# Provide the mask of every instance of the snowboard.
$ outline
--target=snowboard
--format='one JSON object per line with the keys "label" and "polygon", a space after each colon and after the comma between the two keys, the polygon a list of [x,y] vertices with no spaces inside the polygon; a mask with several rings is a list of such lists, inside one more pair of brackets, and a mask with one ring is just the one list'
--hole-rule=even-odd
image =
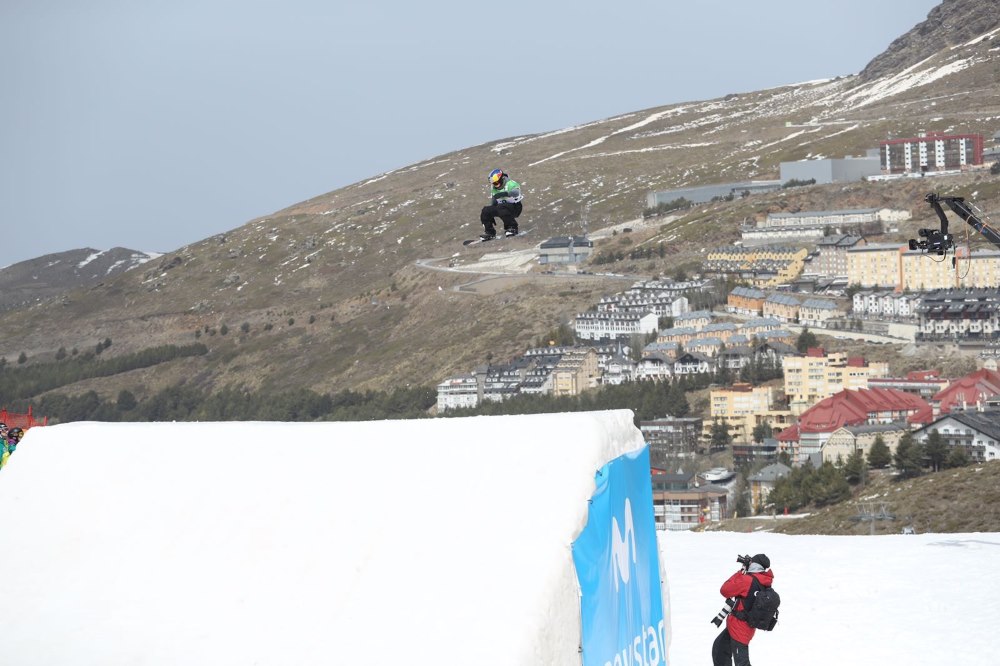
{"label": "snowboard", "polygon": [[491,239],[484,239],[480,237],[473,239],[464,240],[462,245],[466,246],[511,239],[518,238],[526,234],[531,230],[520,230],[517,235],[508,237],[501,233]]}

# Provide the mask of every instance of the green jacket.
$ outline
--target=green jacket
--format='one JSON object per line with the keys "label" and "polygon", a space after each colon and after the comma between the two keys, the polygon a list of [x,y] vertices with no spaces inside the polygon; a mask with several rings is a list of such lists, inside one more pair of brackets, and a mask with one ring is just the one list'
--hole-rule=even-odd
{"label": "green jacket", "polygon": [[523,198],[519,183],[509,178],[508,177],[499,189],[491,187],[491,197],[494,203],[519,203]]}

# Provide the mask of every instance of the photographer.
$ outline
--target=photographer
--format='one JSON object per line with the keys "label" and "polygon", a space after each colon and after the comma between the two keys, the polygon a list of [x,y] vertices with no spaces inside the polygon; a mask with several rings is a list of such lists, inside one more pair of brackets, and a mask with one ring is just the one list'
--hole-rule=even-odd
{"label": "photographer", "polygon": [[747,608],[747,599],[756,580],[759,587],[771,587],[773,579],[769,558],[764,553],[752,556],[737,556],[737,561],[744,566],[724,582],[720,590],[721,594],[727,598],[726,606],[713,621],[717,626],[721,625],[722,619],[726,619],[726,626],[714,642],[712,648],[713,666],[750,666],[748,645],[756,630],[740,617]]}

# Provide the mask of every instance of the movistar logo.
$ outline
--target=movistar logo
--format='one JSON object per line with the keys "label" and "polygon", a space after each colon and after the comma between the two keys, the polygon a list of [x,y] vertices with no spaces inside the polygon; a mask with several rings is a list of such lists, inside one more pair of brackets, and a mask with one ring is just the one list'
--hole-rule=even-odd
{"label": "movistar logo", "polygon": [[[611,559],[612,573],[615,583],[615,590],[619,590],[619,578],[624,585],[628,585],[631,575],[631,565],[637,563],[634,525],[630,500],[626,497],[624,508],[624,531],[620,528],[616,517],[612,518],[611,548],[612,554]],[[631,550],[631,564],[629,563],[629,550]]]}

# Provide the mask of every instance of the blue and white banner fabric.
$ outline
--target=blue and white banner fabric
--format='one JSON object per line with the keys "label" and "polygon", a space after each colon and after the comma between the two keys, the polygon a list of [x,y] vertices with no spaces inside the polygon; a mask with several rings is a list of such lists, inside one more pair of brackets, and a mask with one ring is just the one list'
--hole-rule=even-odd
{"label": "blue and white banner fabric", "polygon": [[572,550],[581,592],[583,666],[666,666],[665,632],[655,524],[653,509],[648,445],[636,452],[619,457],[602,467],[596,475],[597,488],[591,501],[587,523]]}

